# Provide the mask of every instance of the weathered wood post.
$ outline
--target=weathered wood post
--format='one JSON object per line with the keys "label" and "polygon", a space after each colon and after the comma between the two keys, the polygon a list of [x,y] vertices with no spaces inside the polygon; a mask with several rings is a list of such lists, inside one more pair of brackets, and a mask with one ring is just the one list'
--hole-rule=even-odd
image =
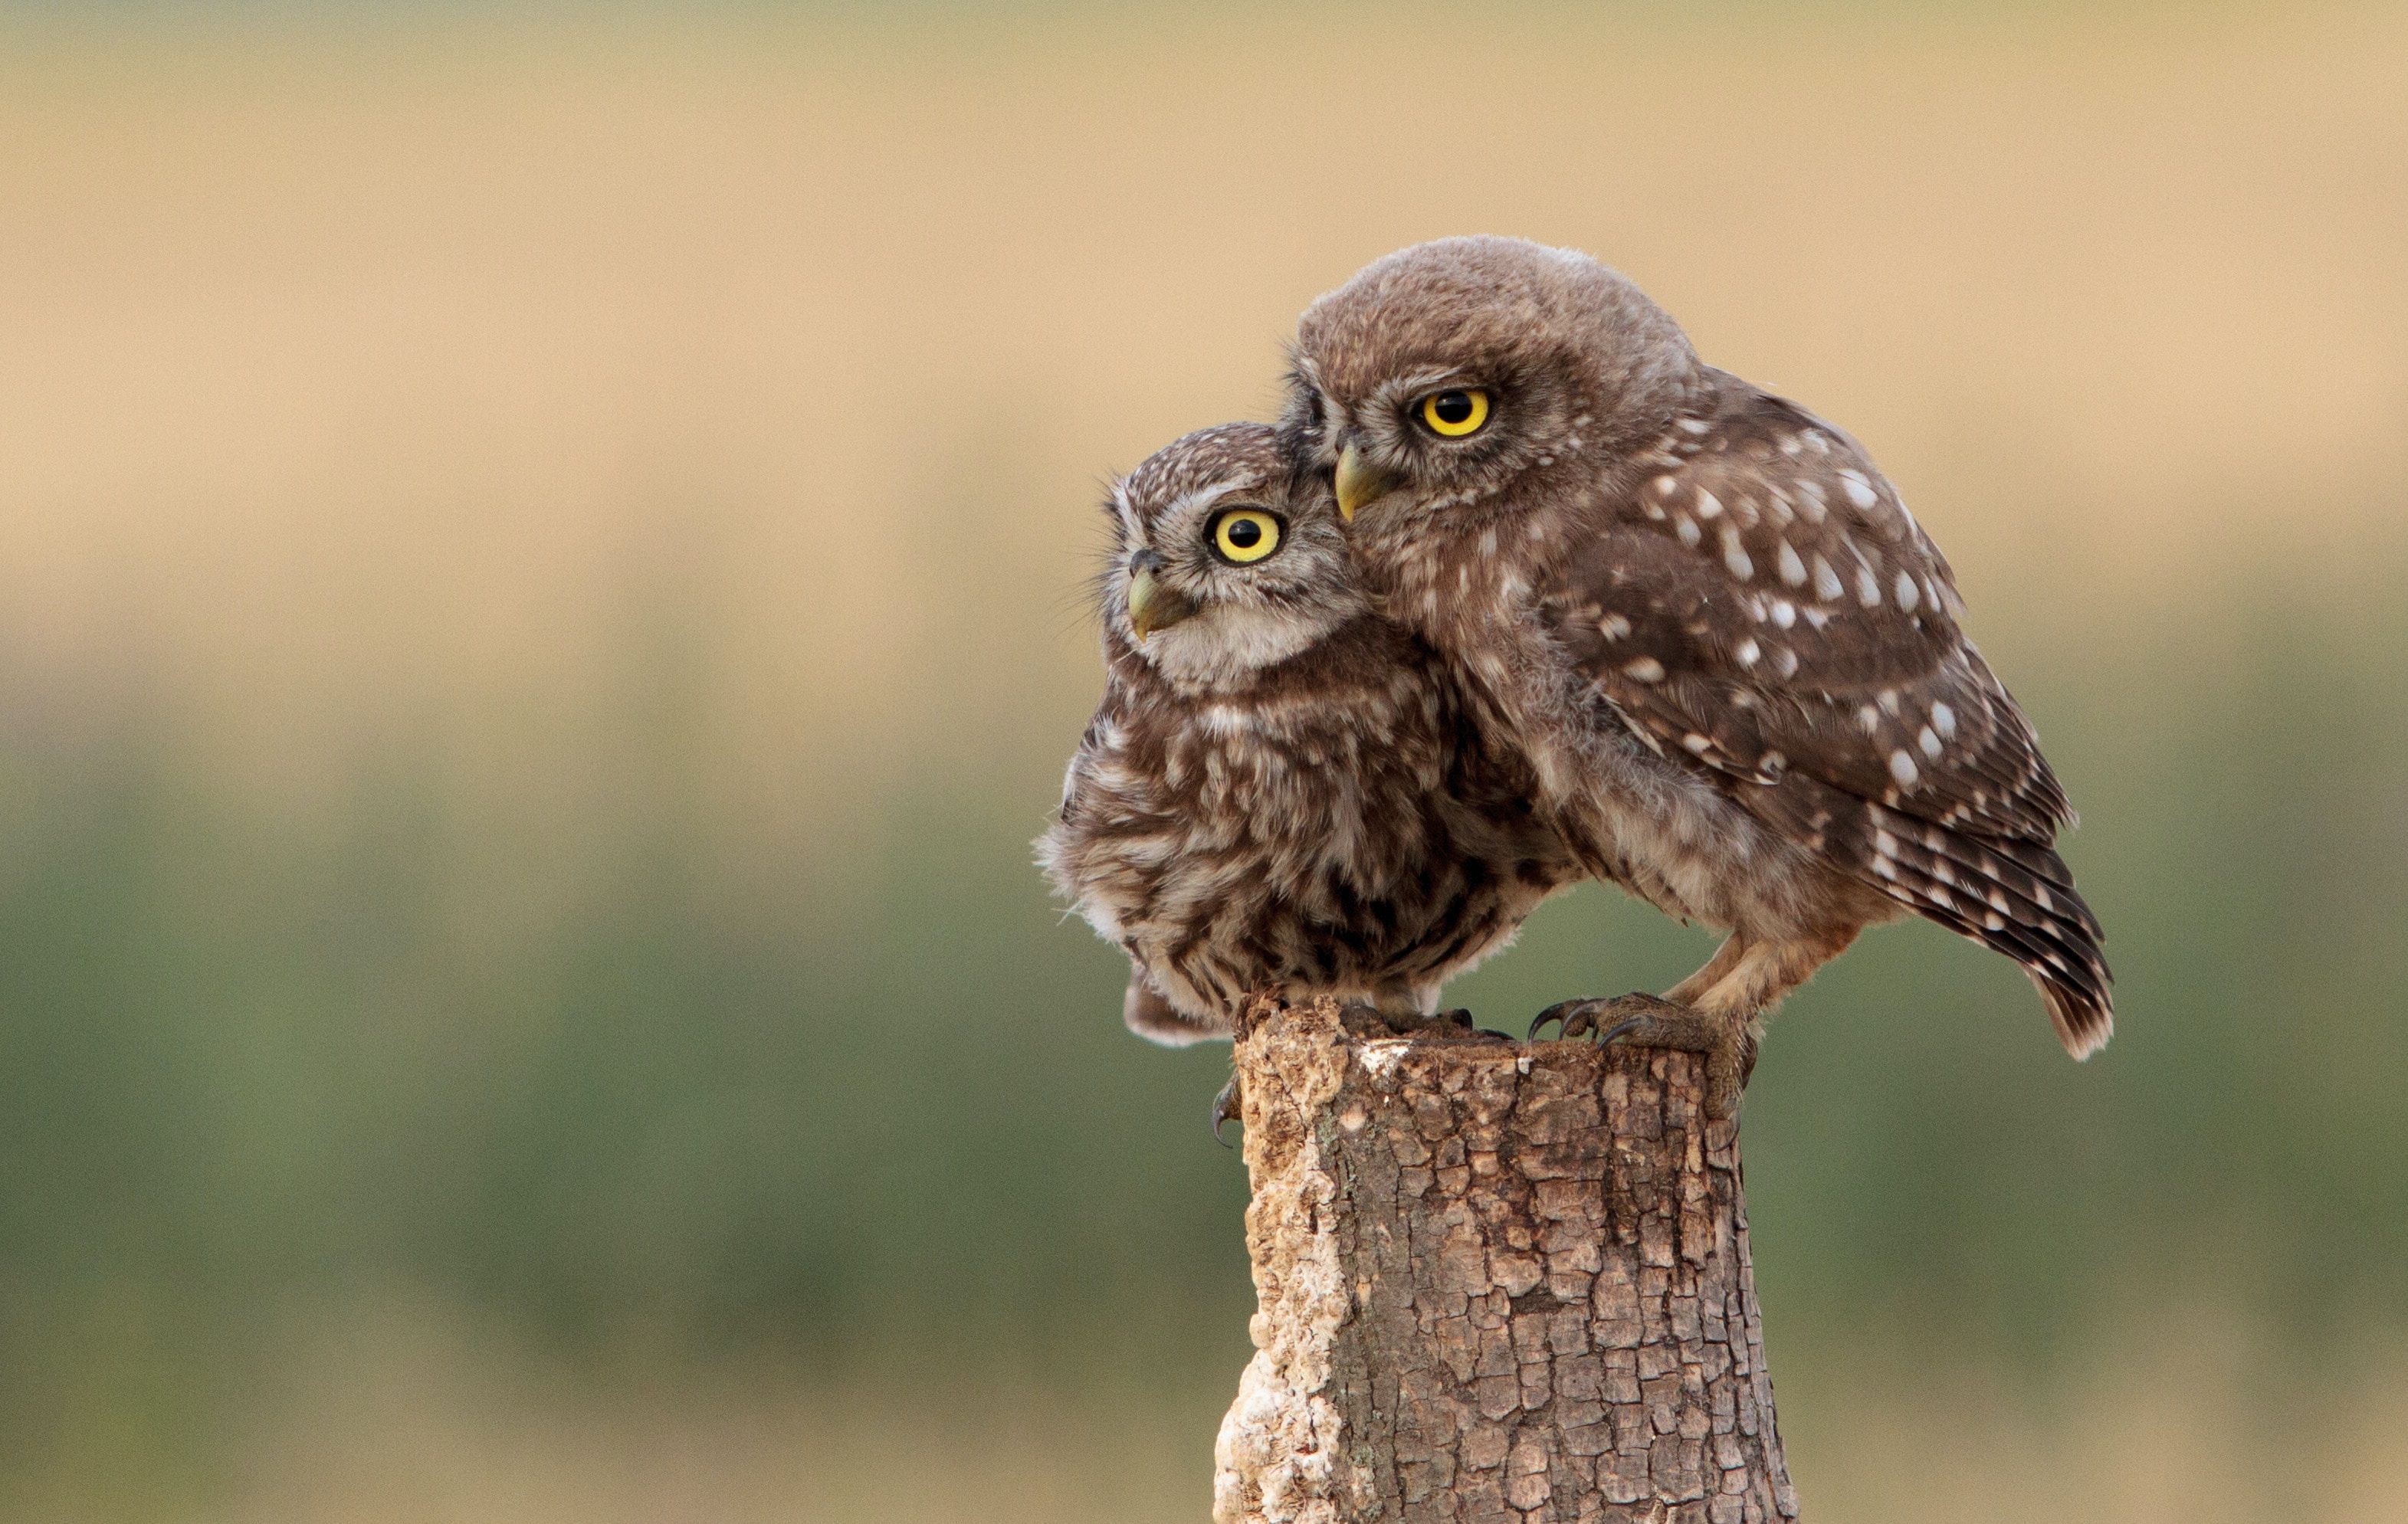
{"label": "weathered wood post", "polygon": [[1560,1520],[1713,1524],[1796,1519],[1799,1507],[1782,1459],[1753,1283],[1734,1122],[1709,1123],[1700,1113],[1700,1066],[1691,1055],[1647,1048],[1360,1035],[1325,1001],[1292,1008],[1258,1002],[1237,1046],[1252,1196],[1246,1230],[1258,1297],[1252,1358],[1216,1444],[1215,1524],[1529,1524]]}

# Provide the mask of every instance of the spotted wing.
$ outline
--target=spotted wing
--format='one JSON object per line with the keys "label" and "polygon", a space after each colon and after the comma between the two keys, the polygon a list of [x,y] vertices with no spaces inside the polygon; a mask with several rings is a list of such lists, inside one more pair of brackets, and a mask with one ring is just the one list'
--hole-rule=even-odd
{"label": "spotted wing", "polygon": [[2098,926],[2051,845],[2072,814],[2024,715],[1958,628],[1962,608],[1947,563],[1855,442],[1795,406],[1728,378],[1718,407],[1681,424],[1627,498],[1567,562],[1542,597],[1552,630],[1581,673],[1645,745],[1721,782],[1750,813],[1915,910],[2014,957],[2039,980],[2069,1048],[2086,1053],[2107,1035],[2109,1002]]}

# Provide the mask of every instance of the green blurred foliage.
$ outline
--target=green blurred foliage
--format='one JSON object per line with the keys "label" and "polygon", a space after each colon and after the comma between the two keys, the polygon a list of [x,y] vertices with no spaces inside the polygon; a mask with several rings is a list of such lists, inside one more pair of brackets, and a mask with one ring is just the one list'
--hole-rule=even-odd
{"label": "green blurred foliage", "polygon": [[[1226,1050],[1156,1051],[1119,1031],[1117,957],[1051,904],[1026,857],[1079,716],[1037,687],[917,694],[976,733],[976,745],[924,747],[864,817],[770,872],[731,844],[688,699],[710,674],[668,634],[637,622],[611,700],[579,744],[630,760],[611,807],[565,841],[496,833],[402,743],[360,766],[334,805],[297,814],[198,787],[166,705],[136,681],[97,702],[12,674],[0,779],[9,833],[0,899],[0,1249],[7,1426],[50,1445],[184,1432],[180,1404],[220,1400],[279,1311],[361,1285],[405,1284],[482,1307],[579,1360],[630,1347],[690,1360],[774,1347],[832,1380],[863,1370],[943,1381],[973,1368],[1052,1382],[1224,1377],[1244,1356],[1243,1172],[1202,1125]],[[2395,689],[2408,631],[2398,605],[2309,598],[2235,575],[2196,627],[2117,631],[2106,618],[2011,642],[2039,659],[2010,666],[2089,819],[2070,852],[2110,932],[2123,1012],[2118,1040],[2091,1066],[2069,1066],[2015,971],[1928,926],[1876,933],[1781,1016],[1751,1093],[1747,1132],[1759,1270],[1776,1343],[1806,1351],[1879,1320],[1927,1340],[2040,1365],[2139,1299],[2200,1286],[2244,1297],[2312,1344],[2370,1314],[2408,1318],[2408,1126],[2402,975],[2408,732]],[[1502,1026],[1562,994],[1669,983],[1711,944],[1645,910],[1588,889],[1542,911],[1519,947],[1455,990]],[[463,884],[502,883],[552,857],[578,863],[574,894],[498,925]]]}
{"label": "green blurred foliage", "polygon": [[[1212,1423],[1248,1351],[1242,1165],[1205,1132],[1226,1051],[1153,1049],[1119,1029],[1120,959],[1051,902],[1028,859],[1096,681],[1073,595],[1093,478],[1190,424],[1273,403],[1279,336],[1311,293],[1409,238],[1490,226],[1592,247],[1631,268],[1725,361],[1859,427],[1958,558],[1977,636],[2032,712],[2087,824],[2067,845],[2120,974],[2117,1041],[2077,1069],[2013,967],[1921,923],[1873,933],[1776,1018],[1745,1113],[1755,1253],[1800,1485],[1850,1517],[1935,1517],[1935,1489],[2013,1517],[2313,1517],[2323,1497],[2263,1457],[2309,1458],[2336,1496],[2395,1430],[2408,1307],[2408,702],[2401,394],[2399,24],[2385,14],[1775,4],[1721,11],[1384,8],[1147,20],[1151,6],[1069,7],[1049,22],[933,1],[883,21],[625,10],[591,28],[529,10],[455,29],[79,7],[6,17],[0,165],[0,1517],[1153,1519],[1198,1514]],[[1712,942],[1603,890],[1580,890],[1452,994],[1500,1029],[1563,996],[1670,985]],[[1366,109],[1437,98],[1525,151],[1465,173],[1455,134],[1397,135],[1411,177],[1352,168]],[[653,1509],[635,1473],[735,1475]],[[2144,1489],[2152,1513],[2084,1494],[2099,1477]]]}

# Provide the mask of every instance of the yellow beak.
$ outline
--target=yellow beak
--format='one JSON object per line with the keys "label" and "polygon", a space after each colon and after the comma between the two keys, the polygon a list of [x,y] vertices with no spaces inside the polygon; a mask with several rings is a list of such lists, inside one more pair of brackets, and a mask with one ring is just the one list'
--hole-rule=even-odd
{"label": "yellow beak", "polygon": [[1361,506],[1386,493],[1398,484],[1393,474],[1366,461],[1356,447],[1350,445],[1343,450],[1336,470],[1334,487],[1341,517],[1350,522]]}
{"label": "yellow beak", "polygon": [[1182,621],[1197,611],[1194,603],[1182,594],[1162,585],[1150,568],[1140,567],[1131,574],[1128,590],[1128,617],[1132,632],[1140,644],[1155,632]]}

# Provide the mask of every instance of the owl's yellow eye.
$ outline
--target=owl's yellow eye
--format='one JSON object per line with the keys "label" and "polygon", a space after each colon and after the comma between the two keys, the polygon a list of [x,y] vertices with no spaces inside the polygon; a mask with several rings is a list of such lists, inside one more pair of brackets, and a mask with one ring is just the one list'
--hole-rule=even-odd
{"label": "owl's yellow eye", "polygon": [[1433,393],[1423,400],[1420,409],[1422,420],[1430,430],[1445,437],[1464,437],[1478,432],[1487,420],[1490,410],[1489,394],[1483,389],[1451,389]]}
{"label": "owl's yellow eye", "polygon": [[1212,522],[1211,542],[1221,557],[1231,563],[1245,564],[1259,562],[1271,554],[1281,542],[1282,531],[1279,520],[1268,512],[1254,508],[1237,508],[1222,514]]}

